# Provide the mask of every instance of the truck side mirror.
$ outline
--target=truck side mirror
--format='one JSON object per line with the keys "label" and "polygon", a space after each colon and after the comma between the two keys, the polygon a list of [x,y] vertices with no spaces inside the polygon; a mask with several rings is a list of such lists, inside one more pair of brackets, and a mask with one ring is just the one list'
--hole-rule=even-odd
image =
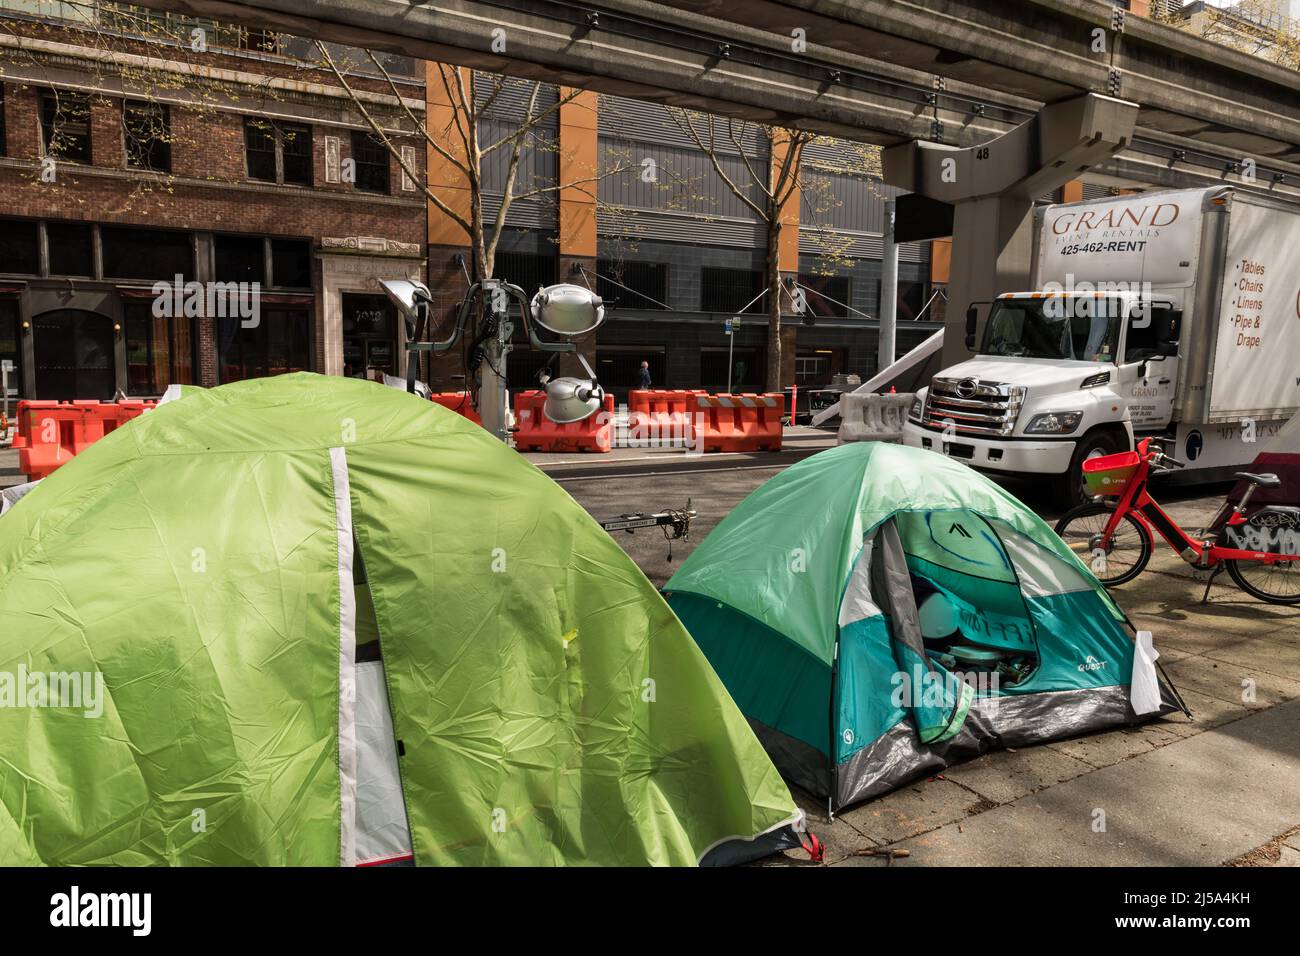
{"label": "truck side mirror", "polygon": [[1182,314],[1181,310],[1171,310],[1166,317],[1162,317],[1159,339],[1159,347],[1163,356],[1170,357],[1178,355]]}
{"label": "truck side mirror", "polygon": [[978,313],[976,304],[969,305],[965,316],[965,347],[969,350],[974,350],[975,346],[975,338],[978,319]]}

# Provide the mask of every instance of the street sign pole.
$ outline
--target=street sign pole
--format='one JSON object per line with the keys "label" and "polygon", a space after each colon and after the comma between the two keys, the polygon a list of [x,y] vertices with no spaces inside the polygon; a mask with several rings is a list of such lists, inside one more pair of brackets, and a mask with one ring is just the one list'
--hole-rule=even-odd
{"label": "street sign pole", "polygon": [[729,340],[728,359],[727,386],[727,394],[730,394],[732,389],[732,376],[734,365],[733,357],[734,351],[735,327],[740,323],[737,317],[726,320],[724,328]]}

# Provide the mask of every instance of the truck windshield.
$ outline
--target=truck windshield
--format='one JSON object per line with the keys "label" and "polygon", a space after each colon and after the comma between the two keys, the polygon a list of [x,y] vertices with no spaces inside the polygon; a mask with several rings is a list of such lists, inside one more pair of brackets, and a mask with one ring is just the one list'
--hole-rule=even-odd
{"label": "truck windshield", "polygon": [[1122,310],[1119,300],[1054,298],[1035,299],[1001,299],[995,301],[986,328],[981,354],[1047,359],[1115,362]]}

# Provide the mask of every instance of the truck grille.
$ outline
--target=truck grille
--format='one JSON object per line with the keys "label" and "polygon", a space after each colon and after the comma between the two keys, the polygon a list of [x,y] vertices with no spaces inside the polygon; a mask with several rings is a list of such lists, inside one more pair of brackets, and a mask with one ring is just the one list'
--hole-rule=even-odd
{"label": "truck grille", "polygon": [[934,378],[931,384],[921,421],[925,426],[940,430],[950,427],[957,434],[992,436],[1007,436],[1013,432],[1024,395],[1024,387],[969,378],[957,379]]}

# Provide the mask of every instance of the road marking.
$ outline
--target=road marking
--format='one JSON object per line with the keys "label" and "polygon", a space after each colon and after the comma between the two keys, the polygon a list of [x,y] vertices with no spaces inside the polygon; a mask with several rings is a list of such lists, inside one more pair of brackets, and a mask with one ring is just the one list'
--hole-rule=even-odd
{"label": "road marking", "polygon": [[728,468],[700,469],[675,469],[670,471],[621,473],[568,477],[549,476],[556,482],[563,482],[644,477],[705,474],[757,470],[779,470],[789,467],[788,463],[762,466],[740,466]]}

